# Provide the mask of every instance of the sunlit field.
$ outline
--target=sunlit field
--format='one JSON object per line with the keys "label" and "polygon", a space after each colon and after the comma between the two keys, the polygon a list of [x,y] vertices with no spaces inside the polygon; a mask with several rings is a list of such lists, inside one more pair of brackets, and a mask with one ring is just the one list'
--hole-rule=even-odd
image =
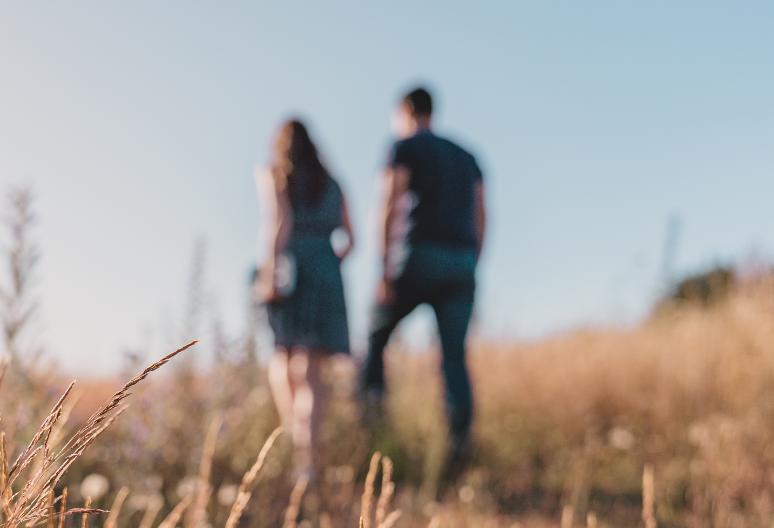
{"label": "sunlit field", "polygon": [[[437,351],[414,355],[393,347],[389,352],[389,425],[374,433],[365,428],[357,400],[355,369],[348,361],[333,361],[325,372],[330,394],[318,457],[319,479],[307,484],[292,481],[289,441],[278,435],[248,491],[252,492],[237,523],[241,526],[357,527],[365,503],[361,500],[372,455],[378,451],[391,461],[394,497],[380,508],[381,524],[392,510],[395,526],[501,527],[574,525],[623,526],[724,526],[769,526],[774,518],[774,450],[770,441],[774,427],[774,279],[762,273],[741,280],[729,296],[705,304],[685,302],[662,306],[649,320],[628,331],[582,330],[530,344],[473,341],[469,358],[476,396],[475,436],[478,448],[474,464],[440,504],[434,501],[445,439]],[[5,449],[4,480],[20,453],[29,465],[14,470],[3,515],[9,527],[23,524],[15,513],[21,498],[41,496],[39,522],[58,524],[61,518],[46,521],[51,500],[67,490],[67,508],[95,508],[113,511],[89,516],[88,525],[118,527],[226,526],[240,496],[240,486],[278,422],[264,372],[248,346],[237,342],[222,348],[211,371],[199,374],[187,367],[186,350],[121,396],[130,407],[85,448],[50,491],[42,485],[58,464],[44,461],[63,447],[72,435],[90,434],[106,423],[90,424],[88,416],[123,383],[78,382],[60,408],[54,406],[68,384],[54,371],[6,366],[0,393]],[[31,450],[24,451],[53,407],[58,421],[45,425]],[[376,476],[371,514],[376,516],[379,491],[389,483]],[[81,513],[63,517],[64,527],[84,523]],[[645,486],[645,521],[643,517],[643,482]],[[39,479],[40,468],[52,468]]]}

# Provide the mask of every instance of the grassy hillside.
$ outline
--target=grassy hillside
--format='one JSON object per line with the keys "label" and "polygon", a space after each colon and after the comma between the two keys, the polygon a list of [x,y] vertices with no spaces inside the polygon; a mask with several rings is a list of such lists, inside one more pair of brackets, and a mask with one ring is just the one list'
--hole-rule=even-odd
{"label": "grassy hillside", "polygon": [[[330,392],[319,460],[320,480],[310,485],[298,503],[302,528],[357,526],[361,494],[371,454],[377,450],[390,457],[394,468],[395,506],[404,512],[395,526],[501,527],[585,524],[590,512],[598,526],[642,526],[643,469],[652,467],[656,519],[660,526],[770,526],[774,517],[774,319],[774,277],[764,276],[744,281],[722,303],[672,305],[631,331],[581,330],[535,343],[473,342],[469,359],[476,398],[475,436],[479,446],[474,465],[442,505],[432,502],[445,440],[437,350],[418,355],[391,348],[388,359],[390,427],[375,434],[363,427],[355,395],[355,368],[345,360],[332,361],[326,374]],[[67,485],[70,505],[83,506],[85,492],[93,495],[93,506],[108,509],[123,486],[129,491],[116,522],[119,527],[153,527],[189,494],[196,493],[208,430],[211,436],[211,470],[207,479],[212,488],[200,518],[183,516],[181,522],[188,528],[226,525],[243,475],[250,469],[267,437],[278,424],[262,366],[236,346],[220,355],[212,372],[193,374],[182,355],[162,372],[132,389],[131,407],[84,452],[56,487],[57,496]],[[9,366],[0,389],[0,414],[10,460],[29,442],[63,387],[55,372],[24,372]],[[289,443],[281,436],[269,452],[239,526],[282,526],[291,492]],[[87,392],[60,435],[65,439],[97,404],[97,396],[106,393],[105,380],[80,387]],[[12,488],[17,492],[36,467],[32,463]],[[91,525],[104,525],[107,515],[91,516]],[[153,508],[160,510],[155,521],[143,526]]]}

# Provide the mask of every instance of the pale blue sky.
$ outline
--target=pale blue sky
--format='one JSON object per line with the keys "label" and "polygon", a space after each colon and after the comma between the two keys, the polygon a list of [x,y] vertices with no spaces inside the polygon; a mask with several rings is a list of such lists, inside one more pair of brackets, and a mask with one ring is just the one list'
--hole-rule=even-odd
{"label": "pale blue sky", "polygon": [[[488,182],[491,233],[480,270],[479,331],[493,337],[533,338],[585,324],[621,324],[642,317],[656,292],[668,217],[674,213],[683,220],[675,267],[679,272],[741,258],[753,251],[771,258],[774,254],[774,8],[770,2],[383,2],[169,2],[3,2],[0,6],[0,184],[31,180],[38,194],[38,238],[42,251],[38,289],[49,352],[73,368],[102,372],[120,366],[120,350],[150,340],[161,352],[169,343],[172,323],[180,320],[194,239],[204,235],[208,242],[207,283],[227,327],[235,332],[243,325],[244,279],[255,254],[259,212],[251,175],[254,165],[267,163],[269,140],[283,118],[297,114],[308,120],[318,144],[348,196],[361,243],[344,268],[352,332],[357,346],[364,337],[377,267],[366,220],[374,197],[374,180],[390,140],[389,113],[403,91],[421,81],[432,86],[438,99],[437,131],[460,141],[477,155]],[[421,313],[409,334],[421,346]]]}

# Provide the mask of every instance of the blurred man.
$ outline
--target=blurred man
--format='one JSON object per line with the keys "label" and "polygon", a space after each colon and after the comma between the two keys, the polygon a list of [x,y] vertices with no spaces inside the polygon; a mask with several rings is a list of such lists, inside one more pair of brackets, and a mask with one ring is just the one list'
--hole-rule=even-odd
{"label": "blurred man", "polygon": [[385,387],[383,352],[391,333],[400,321],[422,303],[430,304],[436,315],[442,349],[442,368],[446,389],[446,398],[451,444],[445,472],[447,478],[456,477],[454,467],[460,467],[470,450],[468,442],[472,416],[472,395],[465,359],[465,340],[473,308],[475,285],[475,268],[483,243],[485,228],[484,192],[481,172],[473,156],[449,140],[436,136],[432,130],[432,98],[426,89],[418,88],[404,97],[394,116],[393,127],[398,139],[391,149],[383,176],[384,200],[379,230],[383,262],[383,276],[378,290],[363,380],[365,392],[371,402],[380,404]]}

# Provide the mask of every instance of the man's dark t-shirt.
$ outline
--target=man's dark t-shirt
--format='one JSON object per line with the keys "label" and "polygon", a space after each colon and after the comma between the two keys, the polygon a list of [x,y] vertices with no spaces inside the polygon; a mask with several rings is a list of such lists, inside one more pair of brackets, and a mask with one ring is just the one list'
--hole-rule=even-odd
{"label": "man's dark t-shirt", "polygon": [[482,178],[482,174],[473,156],[459,146],[428,131],[422,131],[409,138],[396,142],[390,152],[388,167],[405,167],[409,173],[409,190],[412,202],[408,217],[409,226],[405,241],[408,245],[437,244],[462,249],[477,249],[475,209],[475,187]]}

